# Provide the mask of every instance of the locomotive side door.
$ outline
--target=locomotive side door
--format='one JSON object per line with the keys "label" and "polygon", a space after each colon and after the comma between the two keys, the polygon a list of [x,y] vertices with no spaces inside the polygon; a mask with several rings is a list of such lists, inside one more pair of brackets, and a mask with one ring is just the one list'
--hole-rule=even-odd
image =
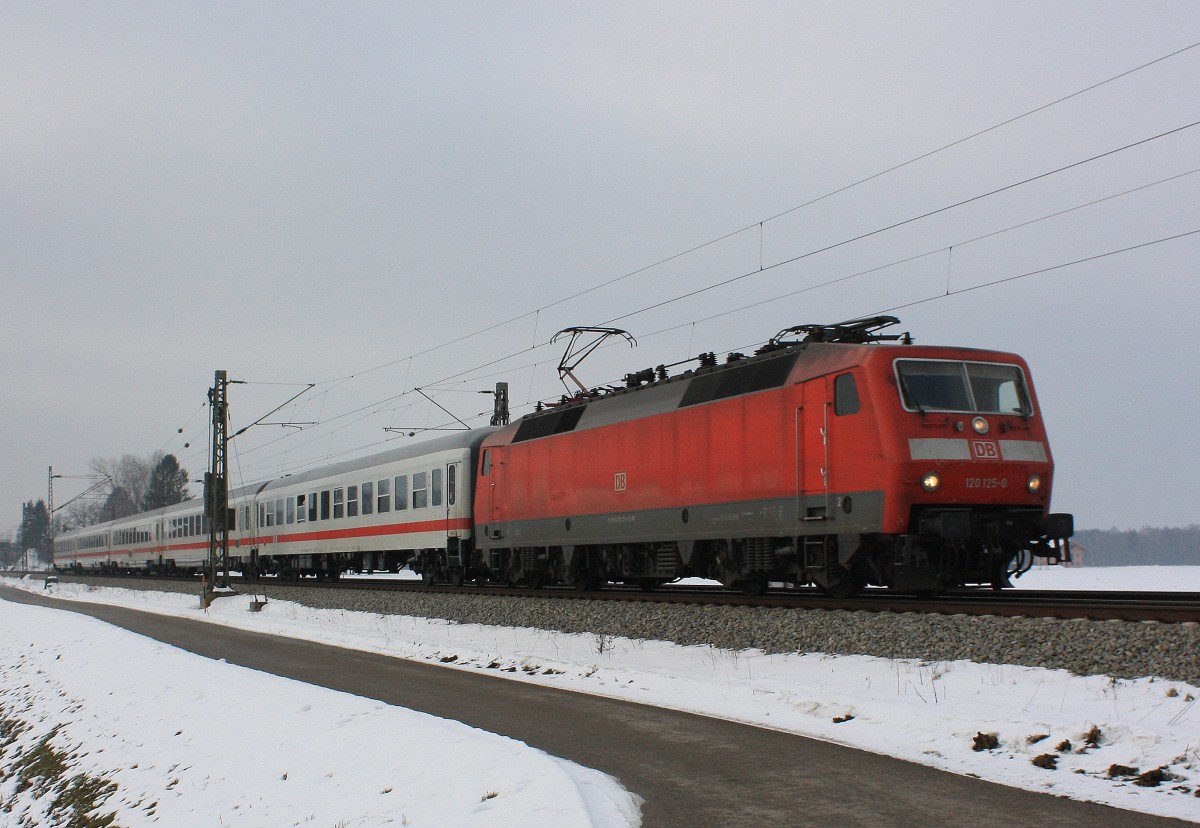
{"label": "locomotive side door", "polygon": [[498,539],[502,537],[501,525],[504,519],[503,508],[504,499],[503,484],[503,447],[491,447],[484,449],[481,464],[481,478],[480,485],[488,487],[485,500],[487,504],[487,514],[481,516],[485,521],[487,538]]}
{"label": "locomotive side door", "polygon": [[803,404],[795,411],[796,425],[797,506],[799,518],[803,520],[826,520],[830,514],[829,500],[830,482],[829,424],[831,403],[826,378],[817,378],[803,384]]}

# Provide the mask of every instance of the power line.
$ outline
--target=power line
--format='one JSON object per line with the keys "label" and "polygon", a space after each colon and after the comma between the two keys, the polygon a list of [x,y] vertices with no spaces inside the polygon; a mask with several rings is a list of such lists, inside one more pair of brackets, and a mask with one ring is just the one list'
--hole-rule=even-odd
{"label": "power line", "polygon": [[[321,381],[315,385],[330,384],[334,388],[350,380],[400,363],[414,359],[530,317],[539,318],[541,311],[561,305],[721,242],[834,196],[967,142],[1199,47],[1200,42],[1196,42],[997,123],[781,212],[626,273],[505,320],[409,355],[349,375]],[[605,324],[628,318],[734,282],[765,271],[853,243],[1032,182],[1199,125],[1197,121],[1022,180],[794,257],[754,270],[610,319]],[[321,426],[358,414],[364,415],[297,447],[302,447],[332,435],[378,412],[381,407],[409,394],[406,390],[382,400],[341,413],[321,422]],[[426,384],[445,383],[542,348],[535,340],[535,344]],[[250,453],[296,436],[288,434],[245,451]],[[855,277],[853,275],[829,282],[824,286]]]}
{"label": "power line", "polygon": [[1043,274],[1125,253],[1200,234],[1200,229],[1197,229],[1141,243],[1051,266],[966,287],[907,303],[883,309],[876,312],[882,314],[981,289],[1011,282],[1037,275]]}
{"label": "power line", "polygon": [[425,355],[533,316],[537,317],[541,312],[574,300],[757,228],[797,211],[929,158],[1014,123],[1188,52],[1200,46],[1199,41],[1116,74],[938,147],[775,214],[701,243],[585,289],[505,320],[460,336],[413,354],[345,376],[322,381],[318,385],[351,379],[396,365],[405,360]]}
{"label": "power line", "polygon": [[604,321],[599,324],[608,325],[659,308],[744,279],[780,265],[789,264],[937,215],[957,208],[1107,157],[1198,126],[1200,121],[1193,122],[1092,156],[953,203],[829,245],[824,246],[773,264],[743,273]]}
{"label": "power line", "polygon": [[[614,318],[603,324],[609,324],[762,273],[792,264],[815,255],[955,208],[1155,140],[1198,125],[1198,121],[1129,144],[992,190],[855,237],[764,266]],[[841,283],[888,268],[944,252],[953,247],[961,247],[1007,232],[1041,222],[1194,174],[1200,169],[1194,169],[1149,183],[957,242],[803,288],[755,303],[659,330],[643,336],[653,336],[688,325],[707,321],[764,304]],[[409,392],[405,391],[343,413],[322,421],[321,426],[357,414],[361,415],[328,432],[302,443],[289,443],[295,450],[318,442],[374,415],[384,406],[406,396]],[[547,343],[522,348],[456,373],[423,384],[427,387],[456,381],[463,382],[479,381],[478,371],[547,347]],[[287,440],[295,439],[296,434],[286,434],[245,451],[249,454]],[[531,365],[522,365],[514,370],[524,370]]]}

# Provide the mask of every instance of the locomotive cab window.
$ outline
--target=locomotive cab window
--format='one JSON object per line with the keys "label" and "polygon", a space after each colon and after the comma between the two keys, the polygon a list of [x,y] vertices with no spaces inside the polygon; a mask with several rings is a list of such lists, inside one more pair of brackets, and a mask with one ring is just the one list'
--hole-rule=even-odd
{"label": "locomotive cab window", "polygon": [[854,375],[848,373],[837,376],[834,382],[835,414],[840,416],[856,414],[860,411],[860,402]]}
{"label": "locomotive cab window", "polygon": [[1009,364],[964,362],[945,360],[897,360],[895,366],[897,381],[904,406],[907,410],[1003,414],[1029,416],[1033,411],[1022,371],[1018,366]]}
{"label": "locomotive cab window", "polygon": [[481,476],[486,476],[490,475],[492,462],[491,461],[491,450],[484,450],[481,463]]}

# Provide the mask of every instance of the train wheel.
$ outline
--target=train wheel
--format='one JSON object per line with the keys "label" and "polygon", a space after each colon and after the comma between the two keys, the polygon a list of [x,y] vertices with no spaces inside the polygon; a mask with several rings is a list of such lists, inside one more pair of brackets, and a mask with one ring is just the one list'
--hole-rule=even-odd
{"label": "train wheel", "polygon": [[763,574],[752,574],[739,583],[738,587],[742,593],[748,596],[757,596],[763,594],[766,590],[769,584],[767,576]]}
{"label": "train wheel", "polygon": [[460,567],[456,567],[451,570],[449,579],[452,586],[457,587],[462,587],[465,579],[463,569]]}
{"label": "train wheel", "polygon": [[844,599],[857,595],[866,585],[865,581],[846,572],[845,577],[840,580],[826,584],[817,584],[822,592],[831,598]]}

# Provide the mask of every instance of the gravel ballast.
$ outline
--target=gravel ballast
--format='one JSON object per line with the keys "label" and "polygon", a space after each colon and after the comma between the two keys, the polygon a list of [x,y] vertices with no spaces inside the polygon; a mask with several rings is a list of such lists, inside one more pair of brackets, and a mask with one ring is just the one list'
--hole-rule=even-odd
{"label": "gravel ballast", "polygon": [[[318,608],[446,619],[453,622],[520,627],[671,642],[735,650],[755,648],[768,653],[816,652],[939,661],[960,660],[1064,669],[1079,675],[1104,675],[1125,679],[1150,676],[1200,685],[1200,623],[1174,623],[1044,619],[1038,618],[715,606],[592,600],[568,600],[259,584],[239,591]],[[67,580],[103,586],[194,593],[199,601],[199,584],[154,581],[92,579],[70,576]]]}

